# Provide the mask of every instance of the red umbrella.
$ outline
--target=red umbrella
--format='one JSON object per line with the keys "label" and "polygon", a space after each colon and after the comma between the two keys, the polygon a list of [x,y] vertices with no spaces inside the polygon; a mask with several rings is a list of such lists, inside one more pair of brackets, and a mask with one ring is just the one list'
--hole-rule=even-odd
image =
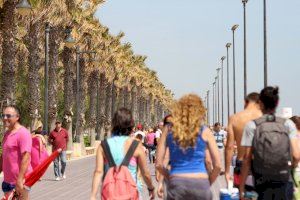
{"label": "red umbrella", "polygon": [[39,165],[30,173],[25,176],[25,181],[24,186],[29,188],[35,184],[44,174],[51,163],[59,154],[62,150],[63,149],[59,149],[55,151],[46,159]]}
{"label": "red umbrella", "polygon": [[[24,187],[28,189],[34,185],[44,174],[51,163],[59,154],[62,150],[63,149],[59,149],[55,151],[46,159],[39,165],[30,173],[25,176],[25,180]],[[6,193],[7,194],[0,199],[2,200],[18,200],[18,197],[14,189],[12,192]]]}

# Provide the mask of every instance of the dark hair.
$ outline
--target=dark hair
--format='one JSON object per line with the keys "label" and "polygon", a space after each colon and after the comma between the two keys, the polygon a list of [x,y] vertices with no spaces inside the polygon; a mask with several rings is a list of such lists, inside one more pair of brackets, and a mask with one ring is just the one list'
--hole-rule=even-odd
{"label": "dark hair", "polygon": [[248,104],[250,102],[258,103],[259,101],[259,94],[256,92],[251,92],[253,93],[248,94],[246,98],[245,99],[246,104]]}
{"label": "dark hair", "polygon": [[295,124],[298,130],[300,130],[300,117],[298,116],[292,116],[294,117],[290,118]]}
{"label": "dark hair", "polygon": [[137,134],[136,137],[137,139],[142,140],[143,138],[144,137],[140,134]]}
{"label": "dark hair", "polygon": [[18,121],[20,124],[21,122],[21,113],[19,108],[15,105],[9,105],[5,107],[4,107],[2,112],[7,108],[13,108],[17,114],[19,118]]}
{"label": "dark hair", "polygon": [[134,121],[131,113],[132,112],[125,108],[121,108],[116,111],[112,120],[112,133],[116,135],[129,135],[131,132],[134,126]]}
{"label": "dark hair", "polygon": [[276,108],[278,104],[279,98],[279,88],[277,87],[270,87],[270,86],[263,89],[260,94],[259,99],[262,103],[264,105],[264,109],[267,111],[270,111]]}
{"label": "dark hair", "polygon": [[168,118],[171,118],[173,116],[170,114],[166,116],[165,115],[163,122],[164,126],[165,125],[169,123],[168,121]]}
{"label": "dark hair", "polygon": [[217,121],[214,125],[215,127],[220,126],[220,123],[218,122]]}

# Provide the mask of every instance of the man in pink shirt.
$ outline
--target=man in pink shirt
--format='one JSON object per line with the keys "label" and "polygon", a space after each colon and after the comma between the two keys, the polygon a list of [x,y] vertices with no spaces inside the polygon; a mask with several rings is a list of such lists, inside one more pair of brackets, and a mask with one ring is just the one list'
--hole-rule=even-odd
{"label": "man in pink shirt", "polygon": [[29,199],[29,192],[25,189],[23,184],[25,175],[33,170],[30,165],[32,141],[30,132],[24,127],[20,124],[20,113],[18,108],[14,106],[9,106],[4,109],[2,116],[3,124],[6,130],[4,135],[2,147],[3,151],[0,160],[1,162],[0,167],[0,172],[3,171],[4,176],[4,180],[2,184],[2,189],[4,193],[11,192],[14,188],[19,195],[20,195],[20,199],[25,200]]}
{"label": "man in pink shirt", "polygon": [[[68,134],[67,130],[61,127],[61,122],[57,120],[55,129],[50,133],[49,138],[49,143],[52,144],[52,151],[56,151],[57,149],[61,148],[62,150],[58,157],[54,160],[54,168],[55,180],[57,181],[61,180],[61,178],[65,179],[66,177],[65,173],[66,163],[66,154],[68,139]],[[61,164],[61,170],[59,170],[59,161]]]}

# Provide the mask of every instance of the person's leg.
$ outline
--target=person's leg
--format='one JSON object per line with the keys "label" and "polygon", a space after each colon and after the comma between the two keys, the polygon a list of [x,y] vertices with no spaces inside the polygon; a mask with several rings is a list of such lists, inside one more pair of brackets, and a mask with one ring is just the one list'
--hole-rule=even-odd
{"label": "person's leg", "polygon": [[55,159],[53,163],[54,163],[54,172],[55,178],[56,178],[60,177],[59,164],[59,159],[60,155],[58,155]]}
{"label": "person's leg", "polygon": [[254,188],[256,188],[257,195],[258,193],[258,199],[256,200],[274,200],[272,199],[273,191],[272,184],[268,183],[263,183],[265,184],[258,185]]}
{"label": "person's leg", "polygon": [[283,182],[281,183],[274,183],[273,186],[273,194],[274,200],[282,200],[280,199],[289,200],[293,200],[293,183],[291,182]]}
{"label": "person's leg", "polygon": [[66,162],[66,151],[62,151],[60,155],[61,167],[61,174],[63,177],[64,178],[65,178],[65,174]]}

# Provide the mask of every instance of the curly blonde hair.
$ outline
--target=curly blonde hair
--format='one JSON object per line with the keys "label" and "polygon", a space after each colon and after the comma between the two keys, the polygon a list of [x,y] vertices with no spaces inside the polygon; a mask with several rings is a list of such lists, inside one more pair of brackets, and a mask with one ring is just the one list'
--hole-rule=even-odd
{"label": "curly blonde hair", "polygon": [[200,126],[205,116],[205,110],[206,110],[200,97],[194,94],[189,94],[184,96],[177,101],[173,107],[172,112],[172,116],[171,120],[173,124],[173,137],[178,144],[184,149],[190,147],[194,147],[200,130]]}

